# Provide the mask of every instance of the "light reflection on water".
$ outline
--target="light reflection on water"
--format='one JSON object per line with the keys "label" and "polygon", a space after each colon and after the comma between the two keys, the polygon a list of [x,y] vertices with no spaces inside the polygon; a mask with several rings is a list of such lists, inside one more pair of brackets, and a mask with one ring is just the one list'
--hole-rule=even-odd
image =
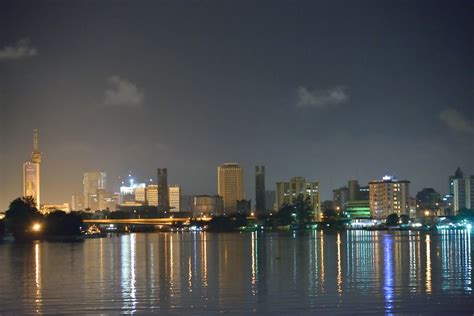
{"label": "light reflection on water", "polygon": [[257,232],[241,234],[175,233],[133,234],[104,239],[89,240],[76,244],[39,242],[34,244],[0,243],[0,284],[10,286],[0,286],[0,313],[99,313],[190,312],[202,314],[229,312],[246,313],[250,312],[269,313],[275,312],[298,313],[365,313],[369,312],[392,314],[411,312],[441,312],[471,313],[473,300],[472,285],[472,233],[464,230],[428,234],[416,232],[353,231],[333,233],[318,231],[303,233],[267,233]]}

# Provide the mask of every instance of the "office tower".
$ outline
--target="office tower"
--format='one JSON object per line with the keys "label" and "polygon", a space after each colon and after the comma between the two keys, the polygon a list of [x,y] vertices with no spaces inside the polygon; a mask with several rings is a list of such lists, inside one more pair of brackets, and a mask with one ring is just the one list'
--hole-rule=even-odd
{"label": "office tower", "polygon": [[98,204],[96,204],[97,200],[97,190],[102,189],[106,189],[106,172],[91,171],[84,173],[83,182],[84,207],[86,209],[96,210],[98,208]]}
{"label": "office tower", "polygon": [[459,211],[465,208],[470,209],[474,208],[474,175],[472,175],[468,178],[454,179],[453,183],[454,199],[453,203],[454,205],[454,215],[458,215]]}
{"label": "office tower", "polygon": [[374,180],[369,183],[369,199],[371,214],[371,216],[377,219],[384,219],[389,215],[393,213],[400,215],[410,215],[409,202],[409,181],[405,180],[398,180],[391,176],[384,176],[382,180]]}
{"label": "office tower", "polygon": [[352,201],[359,200],[360,187],[357,180],[349,180],[348,183],[348,201]]}
{"label": "office tower", "polygon": [[333,200],[335,204],[336,211],[344,210],[346,204],[349,199],[349,189],[346,187],[341,187],[341,188],[333,190]]}
{"label": "office tower", "polygon": [[71,199],[71,210],[74,211],[80,211],[85,209],[84,204],[84,195],[80,195],[74,194]]}
{"label": "office tower", "polygon": [[193,204],[192,209],[193,217],[212,216],[218,216],[223,215],[223,202],[222,197],[217,195],[213,196],[205,195],[193,196]]}
{"label": "office tower", "polygon": [[157,170],[158,198],[158,210],[163,212],[167,212],[169,209],[169,193],[167,177],[167,168],[158,168]]}
{"label": "office tower", "polygon": [[176,185],[171,185],[169,188],[169,200],[170,212],[180,212],[181,210],[180,203],[181,195],[181,191],[180,186]]}
{"label": "office tower", "polygon": [[294,204],[298,198],[301,196],[306,199],[308,197],[310,198],[311,204],[313,208],[313,212],[314,220],[318,222],[321,218],[320,203],[320,193],[319,182],[308,182],[302,177],[294,177],[288,182],[276,182],[276,203],[279,210],[283,205],[288,204]]}
{"label": "office tower", "polygon": [[145,183],[141,183],[134,188],[134,198],[135,202],[139,202],[144,203],[146,202],[146,185]]}
{"label": "office tower", "polygon": [[40,207],[40,166],[42,158],[42,154],[39,150],[39,143],[38,130],[34,128],[33,135],[33,150],[30,162],[25,162],[23,165],[23,196],[28,196],[33,197],[36,203],[36,207],[39,211]]}
{"label": "office tower", "polygon": [[256,166],[255,171],[255,187],[256,193],[255,191],[256,201],[255,208],[257,216],[262,215],[266,213],[265,194],[265,167],[263,166]]}
{"label": "office tower", "polygon": [[266,208],[270,210],[271,211],[276,211],[276,191],[272,190],[268,191],[265,191],[265,202]]}
{"label": "office tower", "polygon": [[147,186],[146,191],[146,203],[150,206],[158,206],[158,185],[151,184]]}
{"label": "office tower", "polygon": [[459,167],[455,170],[455,171],[454,175],[449,176],[449,193],[450,195],[454,195],[454,180],[457,179],[462,179],[463,177],[463,173]]}
{"label": "office tower", "polygon": [[243,182],[243,171],[241,167],[236,163],[225,163],[218,167],[218,195],[222,197],[224,205],[224,213],[231,213],[236,212],[237,201],[244,199]]}

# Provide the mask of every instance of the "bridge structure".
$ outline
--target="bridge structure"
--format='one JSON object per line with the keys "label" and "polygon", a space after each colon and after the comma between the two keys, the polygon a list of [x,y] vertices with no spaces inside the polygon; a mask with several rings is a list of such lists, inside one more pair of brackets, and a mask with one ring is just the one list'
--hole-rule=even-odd
{"label": "bridge structure", "polygon": [[[84,223],[89,224],[94,224],[103,225],[110,224],[137,225],[171,225],[180,223],[185,224],[189,224],[191,219],[191,218],[187,217],[175,217],[171,218],[157,218],[135,219],[91,219],[83,220]],[[208,217],[202,217],[198,218],[192,218],[199,221],[209,221],[212,219]]]}

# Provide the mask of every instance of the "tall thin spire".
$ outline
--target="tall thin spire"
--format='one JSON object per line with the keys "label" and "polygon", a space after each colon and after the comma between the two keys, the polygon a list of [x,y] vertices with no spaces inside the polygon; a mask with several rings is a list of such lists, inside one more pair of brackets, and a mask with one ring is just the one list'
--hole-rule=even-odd
{"label": "tall thin spire", "polygon": [[38,131],[39,130],[35,129],[33,131],[33,146],[32,159],[31,159],[33,163],[39,163],[41,162],[42,154],[39,150],[39,140]]}

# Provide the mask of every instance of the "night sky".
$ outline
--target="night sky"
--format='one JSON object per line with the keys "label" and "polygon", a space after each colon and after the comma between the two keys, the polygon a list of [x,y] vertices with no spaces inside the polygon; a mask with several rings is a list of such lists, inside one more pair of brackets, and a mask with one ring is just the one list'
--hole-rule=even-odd
{"label": "night sky", "polygon": [[310,1],[179,1],[10,1],[0,0],[0,135],[1,139],[0,209],[5,209],[10,201],[22,194],[22,163],[31,157],[33,127],[40,130],[40,148],[43,152],[42,175],[42,203],[70,202],[71,193],[82,193],[82,173],[88,170],[106,170],[110,190],[117,190],[117,178],[132,170],[137,181],[156,176],[156,167],[167,167],[170,184],[181,184],[184,194],[213,194],[217,193],[216,166],[224,162],[239,162],[244,169],[246,196],[254,200],[254,165],[266,165],[266,189],[274,189],[274,183],[297,175],[320,181],[323,199],[331,199],[333,189],[346,184],[348,179],[357,179],[363,184],[387,174],[410,180],[412,195],[424,187],[432,187],[445,194],[449,177],[459,165],[466,174],[474,174],[474,40],[474,1]]}

